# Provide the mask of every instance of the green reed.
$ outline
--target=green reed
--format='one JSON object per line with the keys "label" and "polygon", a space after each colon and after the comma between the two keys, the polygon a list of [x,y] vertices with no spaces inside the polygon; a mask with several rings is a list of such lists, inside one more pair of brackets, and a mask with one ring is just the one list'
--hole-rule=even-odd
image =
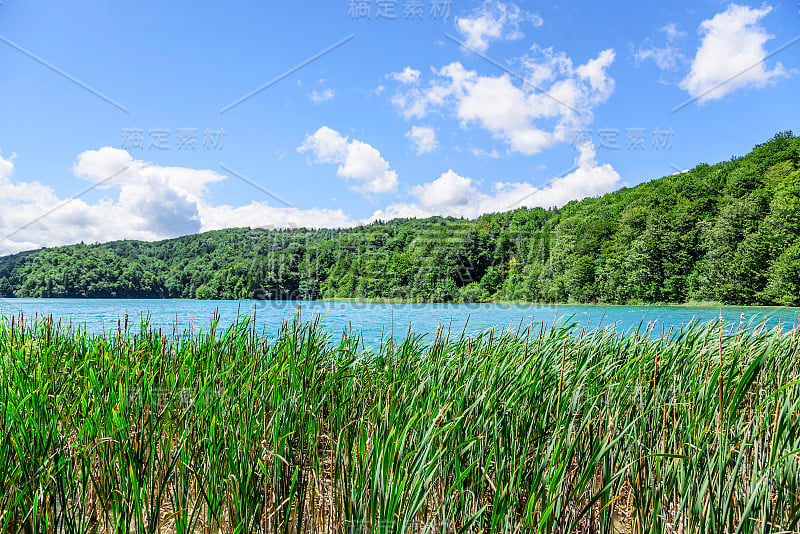
{"label": "green reed", "polygon": [[470,337],[441,330],[433,340],[410,333],[367,350],[357,333],[347,332],[335,340],[317,322],[289,321],[270,335],[256,331],[253,320],[244,316],[221,332],[216,320],[206,333],[161,333],[143,321],[136,333],[126,324],[100,336],[61,326],[46,318],[27,323],[18,317],[0,324],[0,532],[510,532],[783,532],[800,530],[800,380],[796,333],[761,327],[735,328],[721,324],[695,325],[656,337],[649,329],[621,335],[609,329],[586,334],[570,325],[548,328],[540,323],[516,332],[487,331]]}

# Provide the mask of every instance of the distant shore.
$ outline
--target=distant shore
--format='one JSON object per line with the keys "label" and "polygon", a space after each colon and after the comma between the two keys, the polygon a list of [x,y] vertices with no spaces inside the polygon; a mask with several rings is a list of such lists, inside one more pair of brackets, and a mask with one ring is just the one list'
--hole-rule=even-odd
{"label": "distant shore", "polygon": [[719,308],[726,309],[735,308],[796,310],[800,313],[800,307],[769,305],[749,305],[727,304],[710,301],[693,301],[682,303],[627,303],[623,304],[590,302],[585,303],[577,302],[540,302],[517,300],[492,300],[477,302],[434,301],[396,298],[334,297],[318,299],[294,300],[288,299],[215,299],[163,298],[151,297],[0,297],[0,304],[4,301],[27,300],[45,301],[50,300],[78,300],[82,301],[99,300],[116,300],[120,301],[133,300],[217,302],[320,302],[343,303],[384,304],[436,304],[459,305],[479,305],[483,304],[504,305],[535,306],[581,306],[602,308],[603,307],[640,307],[644,308],[667,307],[702,308]]}

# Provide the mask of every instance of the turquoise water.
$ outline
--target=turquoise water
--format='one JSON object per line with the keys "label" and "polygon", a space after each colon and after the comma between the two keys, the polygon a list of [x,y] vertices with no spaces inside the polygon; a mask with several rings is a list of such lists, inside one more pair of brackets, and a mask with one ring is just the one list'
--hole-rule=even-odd
{"label": "turquoise water", "polygon": [[613,326],[619,331],[635,328],[640,324],[654,323],[653,332],[669,331],[670,327],[677,329],[693,320],[712,321],[720,318],[737,326],[743,318],[745,322],[766,320],[769,326],[777,326],[779,319],[786,327],[793,327],[799,310],[789,308],[658,306],[539,305],[378,303],[299,301],[239,301],[76,299],[0,299],[0,315],[7,317],[24,313],[26,322],[37,315],[52,315],[64,324],[80,325],[91,332],[99,333],[117,328],[117,321],[128,314],[130,324],[137,330],[141,317],[149,315],[151,326],[171,333],[174,328],[181,331],[191,328],[195,332],[208,329],[215,312],[220,314],[220,327],[228,326],[235,320],[237,313],[250,315],[255,311],[258,328],[273,334],[283,319],[290,319],[300,310],[303,320],[321,314],[321,323],[336,337],[347,327],[362,332],[366,343],[378,342],[382,336],[403,336],[410,326],[417,333],[434,334],[439,326],[459,334],[466,327],[467,333],[493,327],[497,329],[524,327],[533,323],[571,320],[579,326],[591,330],[601,326]]}

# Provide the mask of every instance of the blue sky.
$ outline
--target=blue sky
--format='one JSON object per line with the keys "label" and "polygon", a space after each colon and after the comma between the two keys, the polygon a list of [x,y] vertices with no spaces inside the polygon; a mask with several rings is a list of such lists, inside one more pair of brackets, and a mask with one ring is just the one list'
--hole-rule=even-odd
{"label": "blue sky", "polygon": [[131,238],[152,240],[223,227],[346,226],[398,216],[456,215],[470,217],[525,205],[554,206],[742,154],[779,131],[800,128],[800,41],[800,7],[794,3],[671,2],[556,4],[453,0],[338,0],[305,3],[275,2],[52,2],[4,0],[0,6],[0,254],[44,246]]}

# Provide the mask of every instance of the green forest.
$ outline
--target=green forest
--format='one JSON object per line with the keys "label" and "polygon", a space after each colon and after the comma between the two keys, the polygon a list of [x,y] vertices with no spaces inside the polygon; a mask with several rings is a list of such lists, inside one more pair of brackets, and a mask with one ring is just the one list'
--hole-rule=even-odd
{"label": "green forest", "polygon": [[0,258],[0,297],[27,297],[254,299],[293,299],[376,298],[442,302],[518,301],[634,304],[706,302],[749,305],[800,305],[800,138],[783,131],[745,156],[712,165],[701,164],[686,172],[658,179],[602,196],[572,202],[559,209],[524,208],[467,220],[451,218],[400,219],[347,229],[226,229],[157,242],[122,241],[91,245],[83,244],[25,252]]}

